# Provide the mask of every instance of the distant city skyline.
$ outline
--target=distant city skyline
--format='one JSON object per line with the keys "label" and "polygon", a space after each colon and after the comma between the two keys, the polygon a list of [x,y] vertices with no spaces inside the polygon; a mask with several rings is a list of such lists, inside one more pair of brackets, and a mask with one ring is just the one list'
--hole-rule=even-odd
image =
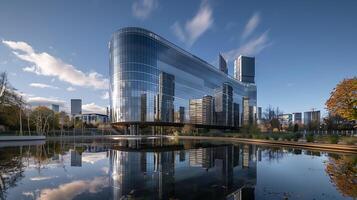
{"label": "distant city skyline", "polygon": [[324,104],[335,85],[343,79],[357,75],[357,61],[355,57],[357,38],[356,14],[357,2],[350,0],[342,4],[335,1],[316,1],[274,2],[212,1],[207,0],[199,1],[171,2],[160,0],[110,2],[93,0],[85,2],[62,1],[58,2],[34,1],[25,2],[16,0],[0,2],[0,71],[8,71],[10,83],[30,102],[37,105],[46,104],[56,104],[70,112],[70,99],[83,99],[83,110],[104,113],[109,104],[107,87],[109,82],[108,45],[111,35],[115,30],[128,26],[136,26],[149,29],[168,39],[177,45],[218,67],[220,52],[228,61],[227,65],[229,75],[233,76],[233,61],[241,54],[255,57],[255,80],[258,90],[258,106],[265,108],[269,105],[277,106],[286,113],[305,112],[314,108],[324,114]]}

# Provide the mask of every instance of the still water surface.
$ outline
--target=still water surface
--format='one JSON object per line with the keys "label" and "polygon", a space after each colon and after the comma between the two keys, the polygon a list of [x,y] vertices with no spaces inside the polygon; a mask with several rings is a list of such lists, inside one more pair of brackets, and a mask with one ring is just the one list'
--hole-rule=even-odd
{"label": "still water surface", "polygon": [[11,145],[0,144],[0,199],[49,199],[53,200],[78,199],[194,199],[352,199],[357,198],[357,155],[332,153],[289,148],[271,147],[240,143],[214,142],[202,140],[148,139],[142,140],[86,139],[67,139]]}

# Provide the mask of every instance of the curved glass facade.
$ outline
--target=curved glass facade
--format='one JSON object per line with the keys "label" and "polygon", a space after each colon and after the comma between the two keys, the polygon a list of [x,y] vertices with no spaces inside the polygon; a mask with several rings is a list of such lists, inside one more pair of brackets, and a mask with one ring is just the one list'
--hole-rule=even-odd
{"label": "curved glass facade", "polygon": [[[130,27],[121,29],[114,33],[109,44],[110,60],[110,91],[111,119],[113,123],[135,123],[156,122],[172,124],[183,124],[188,123],[206,125],[212,125],[233,127],[242,126],[244,113],[249,112],[247,116],[255,117],[254,111],[256,104],[256,85],[239,82],[201,59],[185,51],[150,31],[139,28]],[[249,99],[249,110],[245,111],[242,98]]]}

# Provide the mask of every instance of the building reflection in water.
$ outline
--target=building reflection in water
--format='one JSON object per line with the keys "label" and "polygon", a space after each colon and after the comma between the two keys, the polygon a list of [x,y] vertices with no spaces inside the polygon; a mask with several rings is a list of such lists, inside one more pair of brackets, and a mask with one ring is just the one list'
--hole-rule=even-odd
{"label": "building reflection in water", "polygon": [[168,148],[162,148],[154,149],[150,152],[140,150],[140,148],[132,148],[109,151],[109,167],[110,183],[113,189],[113,199],[149,196],[153,199],[186,198],[192,194],[188,199],[207,198],[212,199],[213,195],[220,199],[224,198],[231,199],[254,199],[254,188],[256,184],[256,167],[257,155],[261,154],[255,145],[222,145],[214,147],[199,147],[194,149],[184,150],[171,150]]}
{"label": "building reflection in water", "polygon": [[82,165],[82,154],[79,152],[75,150],[70,150],[71,160],[71,166],[74,167],[81,167]]}

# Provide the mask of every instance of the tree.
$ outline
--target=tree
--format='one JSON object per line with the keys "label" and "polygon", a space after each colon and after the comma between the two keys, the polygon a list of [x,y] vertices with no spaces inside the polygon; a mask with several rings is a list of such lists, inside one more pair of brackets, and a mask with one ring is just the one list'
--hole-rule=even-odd
{"label": "tree", "polygon": [[262,119],[264,126],[268,129],[276,129],[280,130],[281,128],[280,122],[278,118],[282,113],[282,111],[277,107],[275,108],[270,105],[266,108],[263,114],[264,116],[263,121]]}
{"label": "tree", "polygon": [[299,128],[299,125],[297,124],[295,124],[293,128],[293,132],[298,132]]}
{"label": "tree", "polygon": [[12,87],[8,80],[6,72],[1,72],[0,75],[0,106],[8,106],[15,105],[15,106],[24,104],[24,102],[20,96],[15,92],[16,90],[16,89]]}
{"label": "tree", "polygon": [[330,95],[330,98],[326,101],[325,105],[326,105],[329,112],[335,115],[338,115],[348,120],[357,120],[357,77],[356,77],[349,79],[345,79],[338,84],[333,90]]}
{"label": "tree", "polygon": [[49,133],[50,129],[51,130],[55,128],[57,129],[59,126],[59,118],[57,117],[56,116],[54,112],[48,108],[44,106],[39,106],[33,110],[30,116],[30,118],[33,124],[35,125],[37,134],[46,135]]}
{"label": "tree", "polygon": [[23,111],[23,105],[25,104],[21,96],[17,94],[15,88],[12,87],[8,80],[6,72],[2,72],[1,74],[0,72],[0,124],[4,125],[10,128],[11,129],[18,129],[23,123],[23,117],[22,119]]}

